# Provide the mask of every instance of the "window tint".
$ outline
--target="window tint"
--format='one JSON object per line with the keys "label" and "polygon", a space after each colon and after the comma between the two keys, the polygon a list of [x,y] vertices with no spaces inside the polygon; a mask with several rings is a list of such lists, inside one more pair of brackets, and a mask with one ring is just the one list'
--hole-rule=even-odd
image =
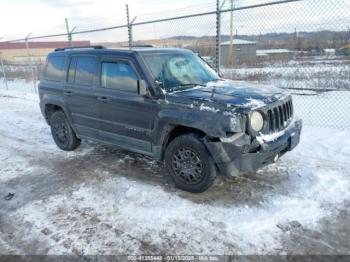
{"label": "window tint", "polygon": [[134,71],[130,65],[126,63],[120,62],[102,62],[102,70],[101,81],[102,87],[107,88],[115,89],[123,91],[133,92],[137,93],[137,77]]}
{"label": "window tint", "polygon": [[[93,77],[96,72],[96,61],[94,57],[77,57],[75,77],[75,79],[74,83],[78,84],[83,85],[91,86],[93,83]],[[73,71],[72,74],[73,76]]]}
{"label": "window tint", "polygon": [[64,71],[65,57],[55,56],[54,57],[50,57],[49,56],[45,74],[45,78],[46,80],[57,81],[63,81],[64,79]]}

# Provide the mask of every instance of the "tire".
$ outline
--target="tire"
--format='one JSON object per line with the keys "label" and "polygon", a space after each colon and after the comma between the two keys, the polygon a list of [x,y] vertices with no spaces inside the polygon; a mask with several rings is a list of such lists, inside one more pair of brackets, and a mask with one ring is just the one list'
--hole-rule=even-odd
{"label": "tire", "polygon": [[167,172],[173,179],[177,187],[183,190],[195,193],[200,193],[206,191],[214,182],[216,175],[216,168],[213,160],[205,146],[201,141],[199,137],[194,134],[187,134],[176,137],[172,140],[166,149],[165,154],[165,164]]}
{"label": "tire", "polygon": [[57,146],[61,149],[65,151],[71,151],[75,149],[80,145],[81,141],[81,140],[77,138],[75,133],[71,127],[63,111],[57,111],[52,114],[50,120],[51,134]]}

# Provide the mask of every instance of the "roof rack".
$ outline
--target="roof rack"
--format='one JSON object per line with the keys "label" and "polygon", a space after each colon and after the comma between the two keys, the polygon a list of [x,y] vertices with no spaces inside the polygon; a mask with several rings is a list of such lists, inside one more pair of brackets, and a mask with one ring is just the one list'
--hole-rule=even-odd
{"label": "roof rack", "polygon": [[152,48],[155,46],[151,45],[145,45],[147,44],[143,45],[139,45],[125,46],[121,46],[123,47],[138,48]]}
{"label": "roof rack", "polygon": [[53,51],[61,51],[75,49],[105,49],[107,48],[101,45],[94,45],[92,46],[83,46],[69,47],[61,48],[57,48]]}
{"label": "roof rack", "polygon": [[146,45],[133,45],[132,47],[146,48],[150,48],[155,47],[153,45],[149,45],[145,44]]}

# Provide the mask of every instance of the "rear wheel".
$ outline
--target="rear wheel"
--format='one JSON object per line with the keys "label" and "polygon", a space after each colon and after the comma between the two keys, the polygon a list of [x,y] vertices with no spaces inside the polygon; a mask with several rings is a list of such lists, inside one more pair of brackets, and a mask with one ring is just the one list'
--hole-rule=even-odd
{"label": "rear wheel", "polygon": [[178,188],[191,192],[196,193],[204,192],[206,190],[213,184],[216,176],[216,169],[214,163],[205,146],[195,134],[188,134],[175,137],[168,146],[165,153],[165,163],[167,171],[170,174]]}
{"label": "rear wheel", "polygon": [[63,111],[57,111],[52,114],[52,115],[50,119],[50,123],[52,136],[57,146],[61,149],[67,151],[71,151],[77,148],[80,144],[81,140],[77,138],[75,133],[71,127]]}

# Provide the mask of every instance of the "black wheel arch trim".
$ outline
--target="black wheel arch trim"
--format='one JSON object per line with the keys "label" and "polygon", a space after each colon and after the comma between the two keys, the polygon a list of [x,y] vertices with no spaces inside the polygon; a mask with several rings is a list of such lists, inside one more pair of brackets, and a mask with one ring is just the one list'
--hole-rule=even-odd
{"label": "black wheel arch trim", "polygon": [[44,117],[48,123],[49,125],[49,120],[46,114],[46,110],[45,109],[47,105],[52,105],[60,107],[64,113],[71,127],[78,137],[78,135],[77,131],[73,124],[69,109],[68,109],[64,100],[62,96],[50,94],[44,94],[41,100],[40,105],[42,113]]}

